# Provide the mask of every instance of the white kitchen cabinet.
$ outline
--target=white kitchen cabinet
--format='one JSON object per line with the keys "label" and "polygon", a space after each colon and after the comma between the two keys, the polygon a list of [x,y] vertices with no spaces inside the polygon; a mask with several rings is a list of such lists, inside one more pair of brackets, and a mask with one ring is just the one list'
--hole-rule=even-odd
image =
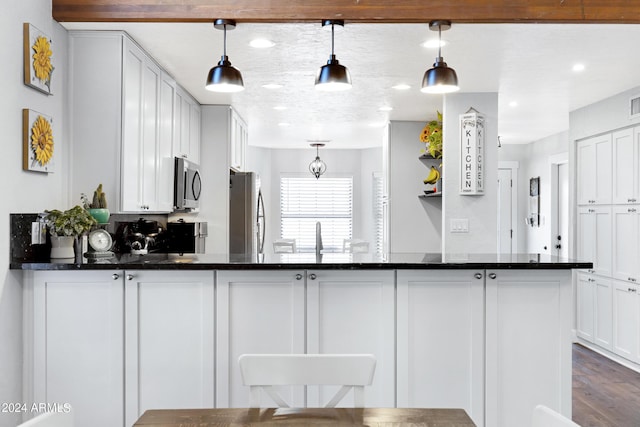
{"label": "white kitchen cabinet", "polygon": [[484,271],[460,270],[422,270],[399,270],[397,276],[397,407],[455,407],[465,409],[477,426],[484,426]]}
{"label": "white kitchen cabinet", "polygon": [[[249,389],[242,384],[237,358],[243,353],[305,353],[305,282],[303,270],[235,271],[217,271],[216,284],[217,293],[216,300],[216,407],[247,407],[249,403]],[[296,406],[303,406],[304,393],[301,387],[281,393],[286,400]]]}
{"label": "white kitchen cabinet", "polygon": [[201,115],[201,111],[200,106],[196,100],[180,86],[178,85],[176,90],[174,132],[174,141],[173,152],[175,157],[181,157],[189,160],[194,163],[199,164],[200,160],[200,153],[201,133],[200,129]]}
{"label": "white kitchen cabinet", "polygon": [[487,271],[486,288],[486,402],[485,425],[498,427],[522,425],[522,420],[529,420],[534,407],[542,403],[570,418],[572,409],[572,309],[572,293],[571,270],[536,270],[534,275],[525,274],[521,271],[505,270]]}
{"label": "white kitchen cabinet", "polygon": [[124,368],[123,364],[124,344],[123,330],[124,308],[124,292],[123,271],[40,271],[25,273],[24,292],[24,310],[25,378],[24,389],[25,403],[47,403],[70,404],[74,409],[75,425],[81,426],[112,427],[124,425]]}
{"label": "white kitchen cabinet", "polygon": [[576,147],[577,165],[577,189],[578,193],[577,200],[579,205],[600,204],[610,204],[612,200],[612,138],[611,133],[599,136],[590,138],[578,142]]}
{"label": "white kitchen cabinet", "polygon": [[[173,164],[172,153],[175,135],[175,100],[175,82],[132,40],[123,32],[101,31],[70,31],[69,55],[70,93],[71,186],[72,194],[89,193],[102,182],[112,212],[127,213],[171,212],[173,208]],[[100,76],[98,85],[96,76]]]}
{"label": "white kitchen cabinet", "polygon": [[620,356],[637,363],[640,363],[640,298],[638,295],[638,285],[623,281],[614,280],[612,285],[613,291],[613,351]]}
{"label": "white kitchen cabinet", "polygon": [[623,204],[636,203],[640,202],[639,190],[640,182],[639,170],[640,164],[640,128],[628,128],[617,131],[612,134],[613,180],[612,202],[615,204]]}
{"label": "white kitchen cabinet", "polygon": [[640,241],[639,237],[640,229],[640,215],[637,207],[625,206],[616,206],[612,208],[613,231],[612,235],[613,253],[613,262],[612,277],[622,280],[627,280],[631,282],[637,282],[640,277],[640,266],[638,262],[640,254]]}
{"label": "white kitchen cabinet", "polygon": [[[309,270],[306,275],[307,283],[306,323],[307,337],[307,353],[369,353],[374,355],[377,361],[373,384],[365,389],[365,407],[391,407],[395,405],[394,387],[395,383],[394,314],[394,272],[390,270]],[[307,391],[307,406],[324,406],[340,387],[328,387],[308,386]],[[347,395],[340,406],[352,406],[353,395]]]}
{"label": "white kitchen cabinet", "polygon": [[577,258],[582,261],[593,262],[593,268],[591,271],[604,276],[611,276],[612,272],[612,241],[611,237],[612,233],[612,208],[609,206],[582,206],[578,208],[578,215]]}
{"label": "white kitchen cabinet", "polygon": [[214,406],[214,305],[214,271],[166,271],[138,270],[140,271],[125,271],[125,425],[132,425],[146,409],[185,408],[205,408]]}
{"label": "white kitchen cabinet", "polygon": [[577,279],[577,299],[576,303],[577,319],[577,336],[608,350],[612,349],[613,320],[612,291],[611,280],[600,276],[584,273],[579,273]]}
{"label": "white kitchen cabinet", "polygon": [[245,171],[246,154],[248,139],[248,129],[246,124],[234,109],[231,110],[230,125],[230,168],[236,171]]}

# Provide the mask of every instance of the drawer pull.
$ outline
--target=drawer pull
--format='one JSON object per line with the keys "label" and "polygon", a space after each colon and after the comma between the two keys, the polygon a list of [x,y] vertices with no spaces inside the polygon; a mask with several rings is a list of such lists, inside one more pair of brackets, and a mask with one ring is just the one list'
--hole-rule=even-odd
{"label": "drawer pull", "polygon": [[129,273],[126,277],[128,281],[130,281],[134,279],[134,275],[130,274]]}
{"label": "drawer pull", "polygon": [[303,274],[296,274],[295,279],[297,280],[301,280],[303,276],[301,275]]}
{"label": "drawer pull", "polygon": [[496,273],[491,273],[487,276],[491,279],[496,279],[497,276]]}
{"label": "drawer pull", "polygon": [[477,279],[482,279],[483,275],[482,274],[478,272],[479,273],[475,273],[474,276]]}
{"label": "drawer pull", "polygon": [[114,280],[118,280],[120,276],[118,275],[120,274],[115,273],[112,275],[112,279]]}
{"label": "drawer pull", "polygon": [[316,275],[312,273],[312,274],[309,275],[309,279],[311,280],[315,280],[317,276]]}
{"label": "drawer pull", "polygon": [[636,212],[636,209],[634,208],[629,208],[628,211],[629,212],[631,213]]}

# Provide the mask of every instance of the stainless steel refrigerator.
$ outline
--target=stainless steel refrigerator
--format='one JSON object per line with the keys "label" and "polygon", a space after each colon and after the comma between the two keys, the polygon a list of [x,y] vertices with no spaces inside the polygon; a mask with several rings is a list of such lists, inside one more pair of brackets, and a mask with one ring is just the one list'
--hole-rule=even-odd
{"label": "stainless steel refrigerator", "polygon": [[263,254],[265,231],[265,213],[262,195],[260,188],[260,179],[257,173],[249,172],[238,172],[230,176],[229,230],[230,254]]}

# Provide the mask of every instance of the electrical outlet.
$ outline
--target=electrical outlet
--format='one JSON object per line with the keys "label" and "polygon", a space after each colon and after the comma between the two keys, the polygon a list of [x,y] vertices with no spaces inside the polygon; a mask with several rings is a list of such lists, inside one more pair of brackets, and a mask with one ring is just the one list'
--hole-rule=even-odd
{"label": "electrical outlet", "polygon": [[468,233],[469,231],[469,220],[467,219],[451,219],[450,222],[450,231],[453,233]]}
{"label": "electrical outlet", "polygon": [[46,239],[43,228],[43,224],[40,222],[32,222],[31,227],[31,244],[44,244],[46,243]]}

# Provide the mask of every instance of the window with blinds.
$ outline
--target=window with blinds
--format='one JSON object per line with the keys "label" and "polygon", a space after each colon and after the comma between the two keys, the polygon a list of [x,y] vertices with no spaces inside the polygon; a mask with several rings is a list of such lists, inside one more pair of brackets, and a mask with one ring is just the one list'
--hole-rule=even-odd
{"label": "window with blinds", "polygon": [[372,184],[373,220],[373,228],[374,226],[373,234],[375,238],[374,246],[376,253],[384,253],[384,193],[382,175],[378,173],[374,173],[373,176]]}
{"label": "window with blinds", "polygon": [[323,177],[319,179],[307,177],[281,176],[280,183],[281,233],[282,239],[296,239],[296,247],[299,252],[315,252],[316,232],[316,222],[321,222],[323,248],[325,252],[341,252],[343,245],[343,239],[352,239],[353,185],[353,177]]}

